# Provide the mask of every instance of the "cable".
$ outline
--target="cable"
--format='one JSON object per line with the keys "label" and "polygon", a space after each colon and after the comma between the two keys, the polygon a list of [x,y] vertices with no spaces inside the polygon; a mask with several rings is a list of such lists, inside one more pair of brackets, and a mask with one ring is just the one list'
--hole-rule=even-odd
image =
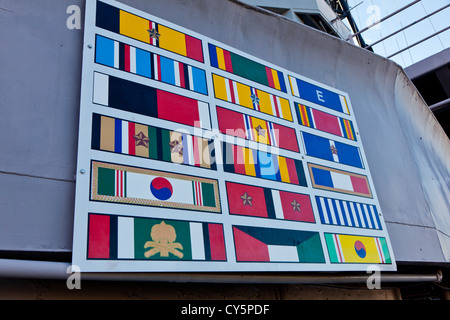
{"label": "cable", "polygon": [[[405,40],[407,46],[409,46],[405,31],[402,31],[403,36]],[[409,55],[412,63],[414,63],[414,59],[413,58],[410,50],[408,50]],[[403,61],[403,65],[406,66],[405,60],[404,59],[402,54],[401,56]],[[396,8],[397,10],[398,8],[396,1],[397,0],[394,0],[394,4]],[[399,19],[400,26],[403,28],[403,25],[401,19]],[[384,0],[383,1],[384,3]],[[398,42],[397,43],[398,45]]]}
{"label": "cable", "polygon": [[[386,48],[384,42],[382,43],[384,52],[384,56],[388,55],[387,54]],[[380,38],[384,37],[383,36],[381,32],[381,24],[380,22],[378,30],[380,34]],[[373,7],[375,7],[373,0],[371,0],[372,6]],[[385,8],[386,10],[386,7]]]}
{"label": "cable", "polygon": [[[428,18],[428,19],[430,22],[434,30],[435,33],[437,31],[431,19],[432,18]],[[438,38],[440,43],[441,43],[443,49],[444,51],[445,47],[439,35],[436,37]],[[424,10],[425,14],[427,14],[426,8],[425,7],[421,1],[421,4]]]}

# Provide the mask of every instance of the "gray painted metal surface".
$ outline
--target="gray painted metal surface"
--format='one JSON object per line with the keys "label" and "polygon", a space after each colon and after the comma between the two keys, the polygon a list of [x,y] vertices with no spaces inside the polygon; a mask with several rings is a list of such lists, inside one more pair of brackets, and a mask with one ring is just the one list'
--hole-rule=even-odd
{"label": "gray painted metal surface", "polygon": [[[397,261],[414,262],[446,262],[450,260],[450,141],[401,68],[393,62],[302,25],[234,1],[182,0],[149,1],[137,0],[123,0],[126,4],[155,15],[307,77],[349,93],[381,207],[388,229]],[[8,7],[0,7],[0,97],[0,146],[0,250],[71,251],[79,102],[81,75],[82,30],[69,30],[66,26],[68,5],[78,5],[84,11],[84,1],[19,0],[8,2]]]}

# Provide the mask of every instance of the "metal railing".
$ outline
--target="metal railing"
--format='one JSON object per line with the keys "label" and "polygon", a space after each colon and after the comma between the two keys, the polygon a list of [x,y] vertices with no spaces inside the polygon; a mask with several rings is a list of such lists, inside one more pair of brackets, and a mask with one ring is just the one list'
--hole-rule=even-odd
{"label": "metal railing", "polygon": [[[371,44],[364,47],[366,49],[370,49],[377,44],[395,35],[428,18],[449,7],[450,7],[450,4],[448,4],[418,19],[404,27],[403,27]],[[395,11],[381,19],[376,21],[370,25],[359,31],[349,36],[346,40],[348,41],[354,37],[366,31],[384,21],[392,17],[408,8],[422,0],[415,0],[407,5]],[[450,26],[448,26],[408,46],[386,57],[388,59],[401,53],[433,37],[450,29]]]}

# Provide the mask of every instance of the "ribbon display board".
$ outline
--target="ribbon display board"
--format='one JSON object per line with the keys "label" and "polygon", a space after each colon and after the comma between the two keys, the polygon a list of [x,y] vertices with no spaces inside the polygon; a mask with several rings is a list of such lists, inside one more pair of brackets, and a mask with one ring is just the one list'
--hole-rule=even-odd
{"label": "ribbon display board", "polygon": [[74,231],[73,263],[86,272],[151,272],[196,271],[200,272],[251,271],[364,271],[374,263],[382,270],[397,270],[386,228],[366,159],[349,95],[279,67],[152,15],[109,0],[87,0],[83,60]]}

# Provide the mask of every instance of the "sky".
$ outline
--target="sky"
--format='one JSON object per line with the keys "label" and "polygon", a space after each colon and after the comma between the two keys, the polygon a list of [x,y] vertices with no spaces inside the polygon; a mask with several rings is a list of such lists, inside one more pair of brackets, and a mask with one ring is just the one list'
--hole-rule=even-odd
{"label": "sky", "polygon": [[[374,52],[382,56],[387,57],[438,31],[450,26],[450,6],[440,12],[389,38],[378,44],[373,47]],[[371,44],[384,37],[450,3],[450,0],[422,0],[417,3],[374,27],[362,33],[363,38],[367,44]],[[349,8],[356,7],[350,11],[357,25],[360,30],[380,19],[414,1],[415,0],[348,0]],[[405,51],[390,58],[403,67],[407,67],[432,55],[450,47],[450,29]]]}

